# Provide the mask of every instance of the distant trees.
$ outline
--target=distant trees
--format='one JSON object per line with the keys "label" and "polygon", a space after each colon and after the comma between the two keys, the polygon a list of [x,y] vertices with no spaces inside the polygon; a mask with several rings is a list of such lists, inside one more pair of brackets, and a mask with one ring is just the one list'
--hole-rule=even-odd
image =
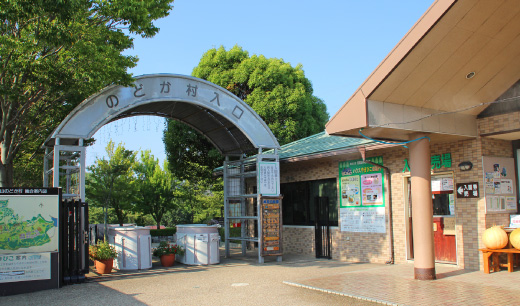
{"label": "distant trees", "polygon": [[166,161],[161,169],[159,162],[148,150],[141,153],[141,159],[135,163],[135,170],[137,186],[137,195],[134,209],[144,214],[148,214],[152,216],[158,228],[160,228],[161,222],[165,214],[170,210],[175,209],[176,198],[182,196],[182,183],[169,171],[167,162]]}
{"label": "distant trees", "polygon": [[116,148],[111,140],[107,145],[106,150],[108,158],[97,159],[94,164],[87,169],[91,172],[86,177],[86,195],[89,202],[95,207],[102,207],[105,212],[110,208],[114,211],[117,218],[117,222],[121,225],[123,225],[126,215],[133,209],[133,205],[135,201],[137,184],[134,175],[134,171],[136,154],[133,151],[125,149],[121,143]]}
{"label": "distant trees", "polygon": [[158,160],[148,151],[141,152],[138,159],[137,153],[126,149],[121,143],[116,146],[111,140],[106,146],[107,158],[97,159],[94,165],[88,167],[86,182],[86,198],[91,207],[89,214],[91,223],[99,223],[104,222],[111,223],[116,222],[121,225],[125,223],[136,223],[140,225],[150,225],[152,220],[157,226],[166,225],[170,226],[178,224],[191,223],[201,223],[220,215],[220,210],[223,200],[222,185],[218,184],[214,190],[210,190],[199,184],[194,184],[188,179],[179,180],[169,169],[167,161],[161,168]]}

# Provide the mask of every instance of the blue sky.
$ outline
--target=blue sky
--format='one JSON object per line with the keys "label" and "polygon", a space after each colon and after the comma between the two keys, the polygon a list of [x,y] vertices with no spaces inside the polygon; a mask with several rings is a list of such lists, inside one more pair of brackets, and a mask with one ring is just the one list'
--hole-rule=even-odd
{"label": "blue sky", "polygon": [[[314,94],[325,102],[330,117],[337,111],[432,4],[434,0],[402,0],[398,1],[380,0],[325,0],[317,1],[297,0],[259,1],[235,0],[176,0],[173,9],[168,17],[155,21],[160,31],[155,37],[146,39],[136,38],[132,49],[125,53],[139,56],[139,64],[130,71],[136,76],[157,73],[170,73],[190,75],[204,53],[210,48],[224,46],[227,50],[238,44],[251,55],[255,54],[282,59],[294,66],[301,63],[306,76],[313,84]],[[135,117],[117,121],[102,128],[94,136],[97,140],[95,145],[87,149],[87,166],[104,155],[106,144],[110,139],[117,143],[123,142],[127,149],[136,150],[150,149],[153,155],[161,160],[166,159],[162,141],[163,119],[156,117]]]}

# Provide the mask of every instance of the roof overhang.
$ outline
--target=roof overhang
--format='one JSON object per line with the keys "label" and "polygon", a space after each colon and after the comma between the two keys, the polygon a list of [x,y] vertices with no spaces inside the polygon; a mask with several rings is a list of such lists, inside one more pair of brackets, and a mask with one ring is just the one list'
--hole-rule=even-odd
{"label": "roof overhang", "polygon": [[408,140],[418,133],[430,134],[431,141],[445,141],[477,137],[477,115],[520,79],[520,5],[515,1],[438,0],[434,3],[326,125],[327,134],[360,137],[359,131],[368,136],[379,139],[396,140]]}

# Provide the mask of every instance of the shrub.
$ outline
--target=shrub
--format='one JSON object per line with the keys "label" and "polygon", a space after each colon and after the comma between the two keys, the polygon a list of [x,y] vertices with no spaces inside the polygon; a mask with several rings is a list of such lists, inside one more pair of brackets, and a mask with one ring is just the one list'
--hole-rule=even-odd
{"label": "shrub", "polygon": [[176,232],[176,227],[171,227],[173,228],[155,229],[151,229],[150,231],[150,235],[154,237],[161,236],[173,236]]}

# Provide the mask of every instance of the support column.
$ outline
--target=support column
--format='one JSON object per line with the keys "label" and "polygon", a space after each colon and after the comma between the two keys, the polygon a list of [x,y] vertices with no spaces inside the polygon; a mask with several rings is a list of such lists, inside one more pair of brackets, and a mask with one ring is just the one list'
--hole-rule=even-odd
{"label": "support column", "polygon": [[[433,209],[431,193],[431,167],[430,146],[429,139],[425,138],[408,144],[411,174],[412,200],[412,212],[414,251],[414,278],[420,280],[432,280],[436,279],[433,228]],[[413,140],[425,136],[426,135],[414,135]]]}

